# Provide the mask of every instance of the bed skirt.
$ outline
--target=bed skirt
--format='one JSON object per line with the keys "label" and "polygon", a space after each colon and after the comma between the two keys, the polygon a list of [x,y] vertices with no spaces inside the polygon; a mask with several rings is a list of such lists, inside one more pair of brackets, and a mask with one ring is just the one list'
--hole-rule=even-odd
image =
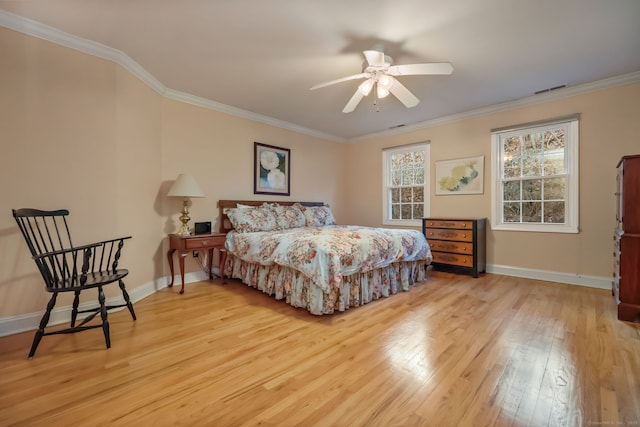
{"label": "bed skirt", "polygon": [[352,307],[356,307],[384,297],[391,296],[401,290],[409,291],[411,286],[426,279],[425,269],[427,262],[423,261],[400,262],[394,263],[387,267],[363,273],[359,273],[343,277],[341,285],[326,294],[307,277],[296,270],[278,265],[271,265],[267,266],[243,261],[228,252],[224,271],[225,275],[230,278],[240,279],[244,283],[274,297],[278,300],[284,300],[292,306],[304,308],[314,315],[330,314],[336,311],[344,311]]}

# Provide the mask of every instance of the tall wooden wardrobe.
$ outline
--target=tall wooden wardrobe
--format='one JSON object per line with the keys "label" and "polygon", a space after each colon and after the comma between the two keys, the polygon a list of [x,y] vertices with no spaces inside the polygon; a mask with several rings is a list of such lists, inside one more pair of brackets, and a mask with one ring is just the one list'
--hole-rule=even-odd
{"label": "tall wooden wardrobe", "polygon": [[615,259],[614,272],[613,290],[618,306],[618,319],[633,322],[640,322],[640,155],[623,156],[617,166],[617,185],[616,198],[617,206],[616,213],[617,225],[614,235],[615,246],[614,255]]}

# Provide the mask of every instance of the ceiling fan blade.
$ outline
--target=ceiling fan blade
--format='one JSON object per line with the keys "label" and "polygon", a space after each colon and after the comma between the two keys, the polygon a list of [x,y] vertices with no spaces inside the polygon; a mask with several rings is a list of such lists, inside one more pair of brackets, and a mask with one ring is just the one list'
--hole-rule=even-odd
{"label": "ceiling fan blade", "polygon": [[369,77],[369,74],[365,73],[359,73],[361,74],[357,74],[342,78],[322,83],[315,85],[314,86],[309,89],[313,90],[339,83],[346,81],[363,78],[368,77]]}
{"label": "ceiling fan blade", "polygon": [[363,98],[365,96],[359,91],[361,90],[356,90],[354,94],[347,104],[346,105],[343,110],[343,113],[349,113],[353,111],[357,106]]}
{"label": "ceiling fan blade", "polygon": [[431,63],[417,64],[397,65],[389,67],[387,71],[387,74],[395,76],[406,75],[447,75],[452,74],[453,68],[451,64],[446,62],[444,63]]}
{"label": "ceiling fan blade", "polygon": [[383,66],[385,63],[385,56],[384,52],[377,51],[373,50],[366,50],[368,51],[363,51],[364,56],[365,56],[367,61],[370,66]]}
{"label": "ceiling fan blade", "polygon": [[395,78],[393,83],[389,89],[389,93],[390,92],[395,96],[408,108],[414,107],[420,102],[418,98],[413,95],[409,90],[396,79]]}

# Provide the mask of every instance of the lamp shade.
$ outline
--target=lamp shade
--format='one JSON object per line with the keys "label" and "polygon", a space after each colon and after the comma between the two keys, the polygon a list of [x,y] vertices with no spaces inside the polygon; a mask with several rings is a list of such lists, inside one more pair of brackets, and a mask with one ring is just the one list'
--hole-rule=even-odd
{"label": "lamp shade", "polygon": [[191,197],[189,198],[205,197],[205,195],[193,176],[188,174],[180,174],[175,181],[171,188],[167,194],[167,196],[172,197]]}

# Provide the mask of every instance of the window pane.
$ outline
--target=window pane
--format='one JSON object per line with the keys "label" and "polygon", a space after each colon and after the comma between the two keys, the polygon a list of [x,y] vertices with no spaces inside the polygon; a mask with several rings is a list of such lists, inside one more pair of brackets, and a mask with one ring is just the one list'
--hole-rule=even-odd
{"label": "window pane", "polygon": [[402,204],[401,207],[401,215],[402,219],[412,219],[412,205],[410,204]]}
{"label": "window pane", "polygon": [[399,171],[393,171],[391,174],[391,185],[393,186],[397,186],[401,185],[402,179],[402,172],[398,170]]}
{"label": "window pane", "polygon": [[409,186],[409,188],[401,188],[401,202],[404,203],[411,203],[413,200],[412,194],[412,190]]}
{"label": "window pane", "polygon": [[402,160],[400,155],[392,155],[391,158],[391,167],[392,171],[397,170],[401,168],[401,160]]}
{"label": "window pane", "polygon": [[537,155],[541,153],[542,149],[542,134],[538,133],[527,134],[523,135],[523,155]]}
{"label": "window pane", "polygon": [[565,200],[565,192],[566,182],[565,178],[552,178],[544,180],[544,200],[559,200],[557,199]]}
{"label": "window pane", "polygon": [[564,158],[564,154],[552,153],[546,153],[544,157],[544,175],[554,175],[561,174],[565,173]]}
{"label": "window pane", "polygon": [[413,187],[413,202],[418,203],[422,204],[425,200],[424,199],[424,187],[420,186],[418,187]]}
{"label": "window pane", "polygon": [[392,213],[391,218],[394,219],[400,219],[400,205],[398,204],[392,204]]}
{"label": "window pane", "polygon": [[405,170],[403,171],[402,180],[402,185],[413,185],[414,183],[413,179],[414,175],[414,173],[413,169],[408,169],[410,170]]}
{"label": "window pane", "polygon": [[423,211],[424,206],[422,203],[418,203],[413,205],[413,218],[422,218],[424,215],[424,209]]}
{"label": "window pane", "polygon": [[560,224],[565,223],[565,202],[545,202],[544,206],[545,218],[545,223],[558,223]]}
{"label": "window pane", "polygon": [[504,182],[503,189],[503,200],[521,200],[520,185],[520,181],[510,181]]}
{"label": "window pane", "polygon": [[521,149],[520,138],[517,136],[514,137],[506,138],[503,145],[503,153],[506,158],[519,157],[521,154]]}
{"label": "window pane", "polygon": [[422,169],[423,169],[424,165],[424,152],[422,151],[417,151],[415,152],[414,153],[414,162],[416,167]]}
{"label": "window pane", "polygon": [[516,158],[511,158],[504,161],[504,165],[503,169],[504,173],[504,178],[517,178],[521,176],[521,168],[520,164],[521,160],[521,157],[514,157]]}
{"label": "window pane", "polygon": [[545,152],[554,151],[560,151],[564,152],[565,146],[565,133],[564,129],[555,129],[557,130],[547,131],[544,134],[544,148]]}
{"label": "window pane", "polygon": [[542,202],[522,202],[522,222],[537,223],[542,222]]}
{"label": "window pane", "polygon": [[522,180],[522,188],[523,200],[542,200],[542,179],[537,179],[533,180]]}
{"label": "window pane", "polygon": [[400,159],[402,169],[406,169],[412,167],[413,167],[413,158],[412,153],[405,153],[400,156],[401,160]]}
{"label": "window pane", "polygon": [[425,181],[424,180],[424,169],[422,168],[415,170],[415,184],[424,185]]}
{"label": "window pane", "polygon": [[524,157],[523,159],[522,176],[542,176],[542,157],[535,156],[533,157]]}
{"label": "window pane", "polygon": [[398,188],[392,188],[391,191],[391,202],[394,203],[399,203],[400,201],[400,189]]}
{"label": "window pane", "polygon": [[520,203],[518,202],[514,203],[512,202],[508,202],[503,204],[503,222],[520,222]]}

